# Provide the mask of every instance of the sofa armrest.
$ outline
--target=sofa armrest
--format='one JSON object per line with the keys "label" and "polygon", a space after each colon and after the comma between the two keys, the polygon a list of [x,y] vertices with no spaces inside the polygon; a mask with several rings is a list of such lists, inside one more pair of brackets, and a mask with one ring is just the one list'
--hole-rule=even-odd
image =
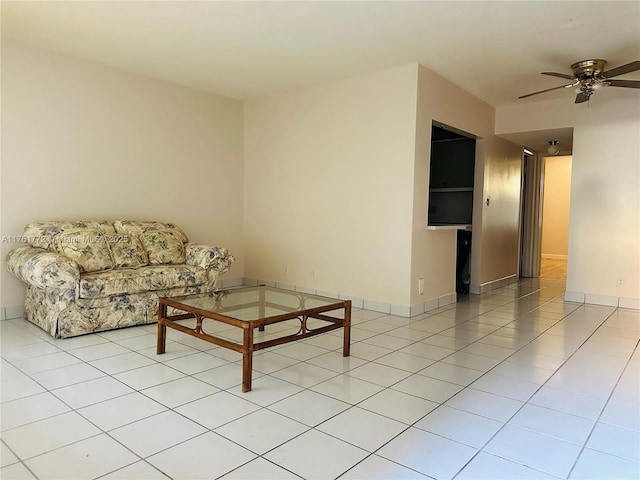
{"label": "sofa armrest", "polygon": [[208,270],[214,270],[219,275],[227,272],[232,264],[235,260],[234,256],[230,254],[226,248],[218,247],[213,247],[205,245],[190,243],[185,244],[187,264],[195,266],[199,266]]}
{"label": "sofa armrest", "polygon": [[26,283],[36,288],[51,291],[61,290],[66,291],[71,290],[76,293],[79,287],[80,271],[77,263],[65,256],[39,248],[29,247],[18,247],[8,253],[6,258],[8,271]]}

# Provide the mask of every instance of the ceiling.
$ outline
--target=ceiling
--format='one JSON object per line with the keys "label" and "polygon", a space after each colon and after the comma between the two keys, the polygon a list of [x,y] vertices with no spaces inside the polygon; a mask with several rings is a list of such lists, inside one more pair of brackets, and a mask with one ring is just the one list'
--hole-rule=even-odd
{"label": "ceiling", "polygon": [[[611,68],[640,58],[640,2],[634,1],[409,1],[257,1],[1,1],[2,38],[83,58],[194,88],[238,99],[243,99],[348,77],[411,63],[422,64],[495,107],[564,97],[571,108],[575,94],[563,89],[521,100],[517,96],[564,84],[566,80],[540,75],[543,70],[570,73],[570,64],[588,58],[605,58]],[[626,89],[630,98],[636,100],[640,92]],[[637,73],[618,78],[638,79]],[[606,88],[596,94],[605,97]]]}

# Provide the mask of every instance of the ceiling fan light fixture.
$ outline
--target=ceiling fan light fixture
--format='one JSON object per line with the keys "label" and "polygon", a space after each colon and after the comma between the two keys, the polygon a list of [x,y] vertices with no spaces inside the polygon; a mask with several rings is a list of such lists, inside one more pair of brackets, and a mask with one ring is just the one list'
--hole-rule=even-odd
{"label": "ceiling fan light fixture", "polygon": [[552,140],[548,142],[549,146],[547,148],[547,152],[551,155],[556,155],[560,152],[559,141],[557,140]]}

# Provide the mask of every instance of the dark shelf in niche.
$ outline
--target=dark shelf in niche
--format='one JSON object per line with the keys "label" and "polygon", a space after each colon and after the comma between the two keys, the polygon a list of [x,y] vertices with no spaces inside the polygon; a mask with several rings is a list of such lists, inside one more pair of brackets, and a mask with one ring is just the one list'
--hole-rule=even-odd
{"label": "dark shelf in niche", "polygon": [[463,225],[468,225],[472,224],[474,175],[475,169],[475,138],[463,135],[434,124],[432,128],[432,135],[430,169],[428,222],[428,226]]}

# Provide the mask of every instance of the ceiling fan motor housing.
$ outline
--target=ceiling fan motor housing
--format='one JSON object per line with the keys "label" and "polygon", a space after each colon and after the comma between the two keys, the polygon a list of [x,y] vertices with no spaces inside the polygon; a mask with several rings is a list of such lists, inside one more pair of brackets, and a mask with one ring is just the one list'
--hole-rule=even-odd
{"label": "ceiling fan motor housing", "polygon": [[603,72],[607,62],[602,59],[591,59],[589,60],[585,60],[572,64],[571,67],[575,77],[581,80],[585,80],[594,78]]}

